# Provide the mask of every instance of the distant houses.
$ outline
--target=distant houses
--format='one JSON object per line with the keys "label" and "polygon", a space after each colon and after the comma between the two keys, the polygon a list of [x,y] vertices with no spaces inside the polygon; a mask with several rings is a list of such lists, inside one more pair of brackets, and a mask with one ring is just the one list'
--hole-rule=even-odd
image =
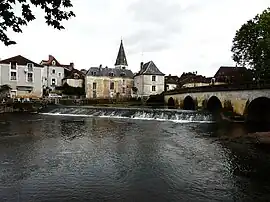
{"label": "distant houses", "polygon": [[126,55],[124,48],[123,41],[121,40],[115,63],[113,68],[101,65],[89,68],[83,67],[79,70],[75,68],[74,63],[64,64],[60,63],[54,56],[50,55],[47,60],[42,60],[39,64],[20,55],[5,59],[0,61],[0,86],[8,86],[5,91],[2,90],[1,96],[5,95],[8,93],[10,97],[23,97],[40,98],[51,94],[83,96],[88,99],[123,99],[138,98],[146,99],[154,95],[160,95],[165,91],[169,91],[181,88],[191,88],[203,86],[244,83],[253,82],[253,76],[252,71],[242,67],[233,67],[221,66],[213,77],[206,77],[193,72],[183,73],[180,77],[171,75],[166,76],[156,65],[153,61],[151,61],[138,65],[138,71],[135,73],[129,68]]}

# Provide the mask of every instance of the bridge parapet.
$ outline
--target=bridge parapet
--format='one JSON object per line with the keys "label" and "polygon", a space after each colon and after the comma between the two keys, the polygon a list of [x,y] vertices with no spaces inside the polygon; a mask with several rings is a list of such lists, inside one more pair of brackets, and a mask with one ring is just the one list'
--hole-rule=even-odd
{"label": "bridge parapet", "polygon": [[213,92],[232,91],[240,91],[257,90],[261,90],[270,89],[270,84],[258,85],[259,84],[250,83],[247,83],[243,84],[232,84],[216,85],[202,86],[198,87],[186,88],[173,89],[175,90],[168,91],[163,94],[167,95],[171,95],[185,93],[207,92]]}
{"label": "bridge parapet", "polygon": [[[262,117],[261,113],[262,114],[269,114],[264,116],[270,121],[270,85],[259,86],[257,85],[225,85],[221,86],[210,86],[193,88],[177,90],[165,93],[164,97],[165,101],[169,105],[173,105],[178,108],[185,109],[196,109],[201,108],[210,110],[218,108],[229,110],[236,114],[244,116],[248,116],[250,110],[250,106],[254,106],[254,101],[258,105],[262,105],[258,107],[255,106],[257,113],[253,112],[253,117]],[[262,99],[262,102],[257,101]],[[268,104],[267,99],[269,102]]]}

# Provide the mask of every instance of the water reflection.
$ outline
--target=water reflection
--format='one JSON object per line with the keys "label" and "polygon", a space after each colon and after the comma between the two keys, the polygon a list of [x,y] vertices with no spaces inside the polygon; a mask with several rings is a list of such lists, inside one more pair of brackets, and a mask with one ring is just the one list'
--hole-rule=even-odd
{"label": "water reflection", "polygon": [[268,174],[270,163],[269,150],[260,148],[254,145],[225,140],[219,137],[236,137],[249,131],[243,124],[180,124],[169,122],[99,118],[58,117],[35,115],[21,115],[8,114],[0,116],[0,187],[0,198],[9,201],[118,201],[258,201],[267,201],[269,197],[269,191],[270,178]]}

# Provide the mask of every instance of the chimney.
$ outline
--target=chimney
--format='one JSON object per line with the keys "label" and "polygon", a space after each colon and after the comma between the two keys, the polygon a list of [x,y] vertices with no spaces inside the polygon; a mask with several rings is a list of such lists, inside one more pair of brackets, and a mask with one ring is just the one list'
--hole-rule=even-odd
{"label": "chimney", "polygon": [[140,70],[142,70],[144,63],[142,61],[140,64]]}
{"label": "chimney", "polygon": [[74,69],[74,63],[72,61],[70,64],[71,69]]}
{"label": "chimney", "polygon": [[53,60],[55,58],[51,55],[49,55],[49,60]]}

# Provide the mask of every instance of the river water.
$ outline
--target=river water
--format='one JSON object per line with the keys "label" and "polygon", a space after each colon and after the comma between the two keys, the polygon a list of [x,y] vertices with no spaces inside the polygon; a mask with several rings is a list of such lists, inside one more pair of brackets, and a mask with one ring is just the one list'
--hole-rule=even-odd
{"label": "river water", "polygon": [[0,201],[117,201],[148,201],[192,201],[196,202],[205,201],[270,201],[270,153],[268,149],[249,144],[243,144],[221,141],[217,137],[225,135],[233,135],[247,132],[243,125],[239,124],[225,126],[210,122],[175,122],[171,121],[104,117],[68,116],[54,116],[47,114],[13,114],[0,114]]}

